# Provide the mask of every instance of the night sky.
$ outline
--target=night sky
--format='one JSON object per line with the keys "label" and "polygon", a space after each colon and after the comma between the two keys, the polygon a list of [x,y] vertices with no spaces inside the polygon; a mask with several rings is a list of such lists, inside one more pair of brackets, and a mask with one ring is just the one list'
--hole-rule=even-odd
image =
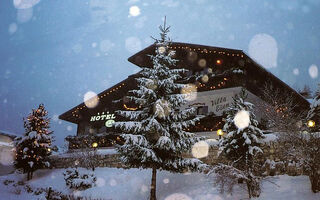
{"label": "night sky", "polygon": [[301,88],[306,84],[315,90],[319,81],[318,70],[320,66],[320,0],[267,0],[263,1],[243,0],[186,0],[182,1],[168,0],[154,0],[150,1],[134,0],[125,1],[119,0],[0,0],[0,130],[20,135],[24,132],[22,118],[27,116],[31,109],[37,107],[40,103],[44,103],[51,119],[51,128],[56,138],[56,144],[63,145],[64,136],[76,134],[76,125],[59,120],[57,116],[82,102],[85,94],[89,91],[98,93],[114,85],[133,73],[137,72],[139,68],[128,62],[127,58],[142,49],[150,45],[153,41],[150,36],[158,37],[158,26],[163,23],[164,15],[171,26],[170,38],[174,41],[238,49],[242,49],[258,62],[293,88],[297,89]]}

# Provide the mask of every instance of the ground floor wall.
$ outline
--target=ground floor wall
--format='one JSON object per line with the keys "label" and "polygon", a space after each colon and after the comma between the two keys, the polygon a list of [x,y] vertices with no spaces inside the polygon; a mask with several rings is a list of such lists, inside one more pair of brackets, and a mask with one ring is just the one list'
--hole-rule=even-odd
{"label": "ground floor wall", "polygon": [[[259,157],[259,163],[261,163],[263,172],[265,176],[271,176],[279,174],[286,174],[294,176],[304,174],[303,168],[293,161],[289,162],[283,159],[280,149],[279,144],[275,142],[270,142],[270,143],[262,145],[263,155]],[[86,167],[86,158],[85,158],[79,154],[73,153],[68,156],[62,155],[50,156],[52,167],[57,168],[80,167]],[[129,168],[123,164],[122,164],[118,154],[117,153],[113,154],[99,155],[95,167],[101,167],[124,168]],[[211,147],[207,157],[200,159],[204,162],[211,165],[214,165],[221,161],[218,158],[218,147]],[[191,157],[191,154],[185,154],[184,157]]]}

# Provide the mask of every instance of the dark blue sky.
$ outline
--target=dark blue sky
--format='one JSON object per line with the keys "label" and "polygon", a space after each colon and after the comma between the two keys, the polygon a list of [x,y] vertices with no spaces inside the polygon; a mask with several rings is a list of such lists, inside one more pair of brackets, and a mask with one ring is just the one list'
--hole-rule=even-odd
{"label": "dark blue sky", "polygon": [[23,134],[23,125],[22,118],[40,103],[44,103],[52,119],[51,128],[55,133],[57,144],[62,145],[64,137],[76,133],[76,126],[70,123],[58,120],[57,116],[82,102],[85,92],[92,91],[98,93],[124,79],[132,73],[137,72],[138,68],[128,62],[127,58],[152,43],[150,36],[158,36],[158,27],[162,22],[164,15],[172,28],[170,36],[175,41],[239,49],[243,50],[277,76],[295,89],[300,88],[307,83],[314,91],[319,80],[318,69],[320,65],[320,0],[267,0],[263,1],[245,0],[190,0],[186,1],[164,0],[141,1],[135,0],[124,1],[118,0],[65,0],[61,1],[37,0],[5,0],[0,3],[0,129],[17,134]]}

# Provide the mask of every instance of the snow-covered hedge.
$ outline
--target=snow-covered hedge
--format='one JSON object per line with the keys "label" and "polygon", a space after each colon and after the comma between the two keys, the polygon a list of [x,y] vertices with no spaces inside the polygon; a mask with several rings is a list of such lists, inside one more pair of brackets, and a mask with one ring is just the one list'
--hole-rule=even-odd
{"label": "snow-covered hedge", "polygon": [[89,171],[80,171],[77,169],[68,169],[63,173],[66,184],[70,189],[85,190],[94,186],[95,186],[96,178],[96,176],[92,173],[87,172]]}

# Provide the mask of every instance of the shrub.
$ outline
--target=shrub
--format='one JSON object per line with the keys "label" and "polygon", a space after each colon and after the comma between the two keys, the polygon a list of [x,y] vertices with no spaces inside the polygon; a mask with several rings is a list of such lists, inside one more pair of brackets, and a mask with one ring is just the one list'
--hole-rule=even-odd
{"label": "shrub", "polygon": [[81,173],[77,170],[79,169],[68,169],[63,173],[66,184],[70,189],[85,190],[94,186],[95,186],[96,178],[96,176],[92,173]]}

